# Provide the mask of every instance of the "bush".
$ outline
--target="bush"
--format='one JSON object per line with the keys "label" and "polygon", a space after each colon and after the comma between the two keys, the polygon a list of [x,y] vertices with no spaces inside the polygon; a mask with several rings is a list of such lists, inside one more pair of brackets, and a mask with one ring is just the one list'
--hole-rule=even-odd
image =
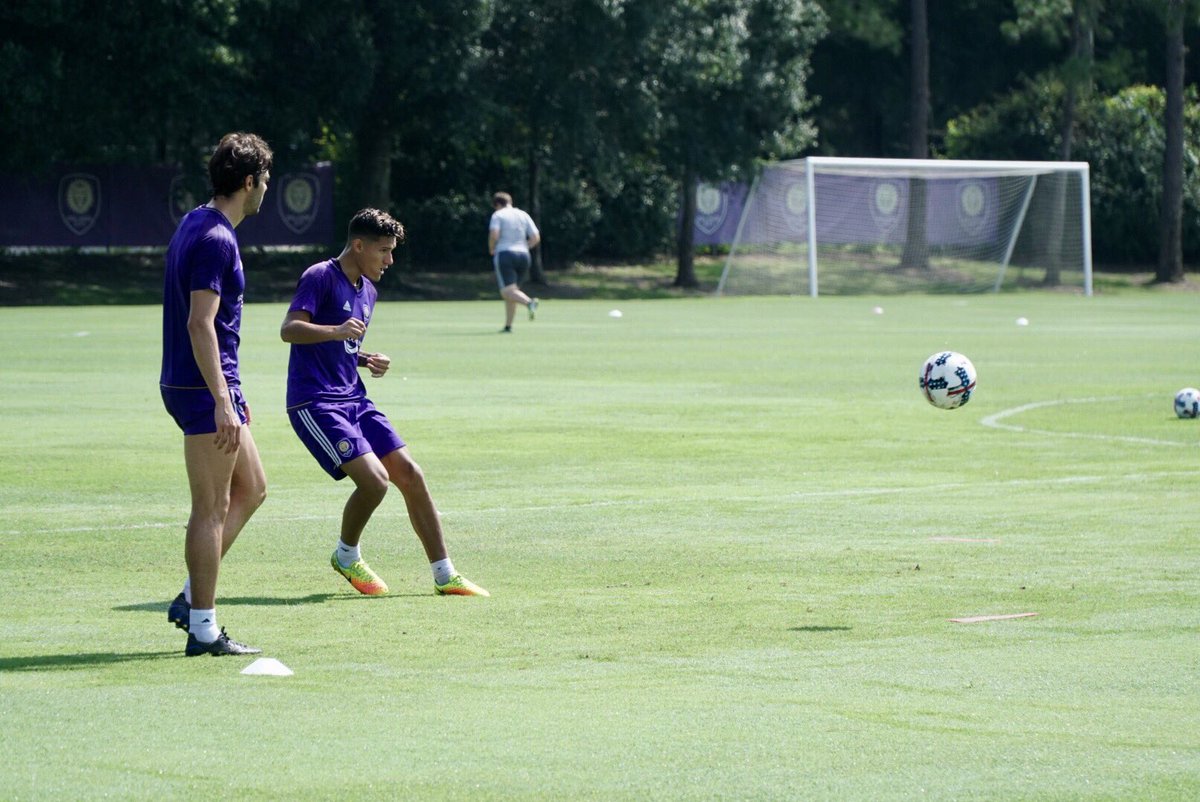
{"label": "bush", "polygon": [[[1159,249],[1159,214],[1162,188],[1165,94],[1159,87],[1131,86],[1111,97],[1088,99],[1078,105],[1072,159],[1090,163],[1094,259],[1100,263],[1154,263]],[[1061,83],[1032,83],[990,105],[980,107],[948,123],[944,154],[951,158],[1056,160],[1062,142],[1058,130],[1063,94]],[[1185,101],[1184,260],[1200,260],[1200,110],[1195,86],[1188,86]]]}

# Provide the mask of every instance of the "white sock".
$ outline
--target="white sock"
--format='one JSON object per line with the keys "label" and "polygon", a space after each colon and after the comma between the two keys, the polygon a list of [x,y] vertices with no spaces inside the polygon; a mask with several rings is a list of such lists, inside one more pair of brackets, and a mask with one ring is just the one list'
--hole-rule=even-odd
{"label": "white sock", "polygon": [[191,590],[190,575],[185,581],[183,588],[183,594],[187,602],[190,606],[192,602]]}
{"label": "white sock", "polygon": [[445,559],[433,562],[430,564],[433,574],[435,583],[439,585],[445,584],[456,572],[452,563],[451,559],[447,557]]}
{"label": "white sock", "polygon": [[205,643],[213,643],[219,636],[220,632],[216,620],[215,609],[203,610],[192,608],[190,612],[189,627],[189,634],[194,635],[197,641]]}
{"label": "white sock", "polygon": [[358,545],[350,546],[339,540],[337,548],[338,561],[343,568],[347,568],[355,562],[361,559],[360,547]]}

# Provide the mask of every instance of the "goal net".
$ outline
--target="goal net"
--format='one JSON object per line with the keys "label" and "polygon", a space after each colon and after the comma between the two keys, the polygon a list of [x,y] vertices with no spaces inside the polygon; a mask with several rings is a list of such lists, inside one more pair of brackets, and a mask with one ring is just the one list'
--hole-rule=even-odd
{"label": "goal net", "polygon": [[812,157],[766,165],[748,192],[717,290],[718,294],[880,294],[908,292],[987,292],[1026,286],[1059,286],[1092,294],[1089,174],[1086,162],[1044,162],[878,159]]}

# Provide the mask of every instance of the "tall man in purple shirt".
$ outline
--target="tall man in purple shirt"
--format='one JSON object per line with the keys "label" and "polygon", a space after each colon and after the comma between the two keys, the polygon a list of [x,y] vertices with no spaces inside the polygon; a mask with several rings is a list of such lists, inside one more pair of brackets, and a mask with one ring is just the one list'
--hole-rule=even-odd
{"label": "tall man in purple shirt", "polygon": [[184,216],[171,240],[166,257],[163,311],[163,352],[160,387],[164,405],[184,434],[184,455],[191,495],[191,512],[186,530],[185,553],[188,575],[183,591],[169,606],[167,619],[188,633],[185,655],[255,654],[262,651],[231,640],[217,624],[215,598],[220,562],[248,520],[266,497],[266,478],[250,428],[250,411],[240,388],[238,352],[245,280],[234,228],[246,217],[257,213],[267,189],[273,155],[267,143],[255,134],[231,133],[223,137],[209,160],[208,170],[213,199]]}
{"label": "tall man in purple shirt", "polygon": [[281,328],[281,339],[291,344],[287,388],[287,410],[294,430],[321,467],[337,481],[349,476],[356,487],[344,506],[339,541],[331,557],[331,566],[364,595],[386,595],[389,586],[363,561],[359,545],[363,530],[392,483],[403,495],[411,523],[429,559],[436,593],[443,595],[486,596],[491,594],[456,572],[446,549],[439,516],[421,470],[387,418],[369,399],[358,368],[366,368],[376,378],[386,375],[391,363],[385,354],[366,352],[361,346],[376,307],[376,284],[393,261],[392,252],[405,235],[402,225],[385,212],[369,208],[358,211],[349,222],[346,245],[338,257],[310,266],[302,275]]}

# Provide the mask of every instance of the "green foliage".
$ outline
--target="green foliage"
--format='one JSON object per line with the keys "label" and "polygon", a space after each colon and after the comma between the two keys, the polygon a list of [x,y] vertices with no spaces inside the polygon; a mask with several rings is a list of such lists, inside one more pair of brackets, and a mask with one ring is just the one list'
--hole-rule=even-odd
{"label": "green foliage", "polygon": [[[1093,201],[1094,225],[1101,230],[1103,239],[1118,259],[1141,262],[1153,261],[1158,252],[1157,225],[1162,192],[1164,93],[1157,87],[1134,86],[1102,101],[1089,120],[1079,155],[1092,163],[1093,185],[1100,196]],[[1193,259],[1200,255],[1200,94],[1194,85],[1185,90],[1184,111],[1183,241],[1185,258]]]}
{"label": "green foliage", "polygon": [[[1151,263],[1157,258],[1159,207],[1162,189],[1165,95],[1159,87],[1133,86],[1110,97],[1094,97],[1077,110],[1078,123],[1073,158],[1090,163],[1094,258],[1099,262],[1122,263]],[[1063,88],[1057,82],[1039,82],[948,123],[944,155],[950,158],[1021,159],[1054,159],[1059,145],[1058,119]],[[1187,260],[1200,256],[1200,100],[1195,85],[1187,88],[1185,103],[1184,253]]]}

